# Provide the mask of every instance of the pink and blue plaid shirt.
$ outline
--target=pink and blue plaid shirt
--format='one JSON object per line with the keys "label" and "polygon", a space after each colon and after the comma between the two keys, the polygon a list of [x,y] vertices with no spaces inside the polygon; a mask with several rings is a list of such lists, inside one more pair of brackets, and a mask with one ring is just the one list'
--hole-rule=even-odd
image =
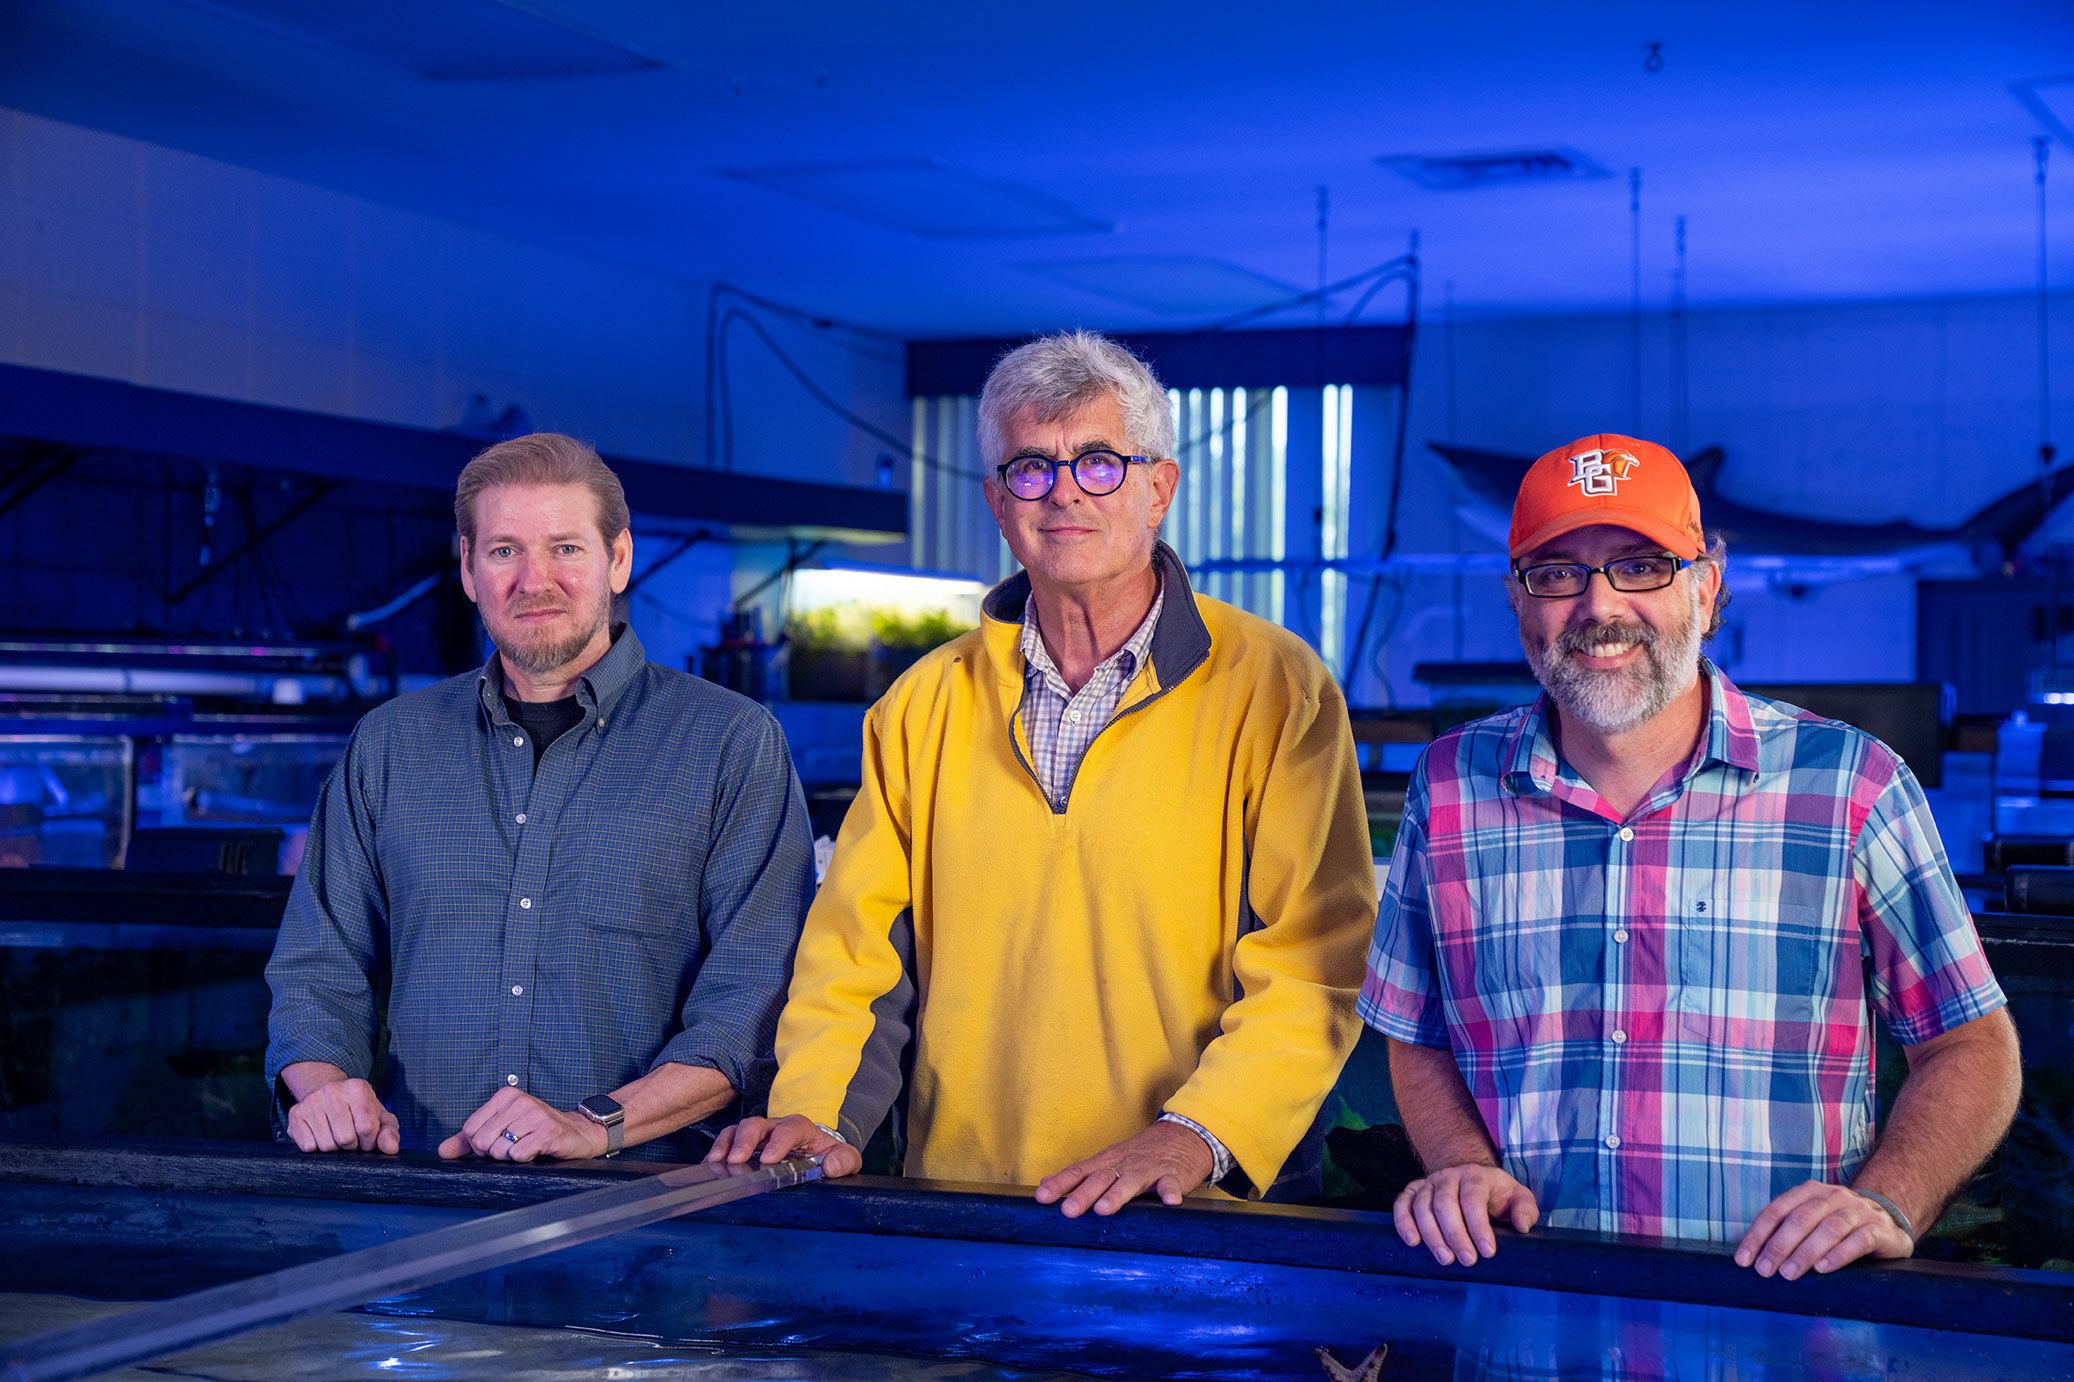
{"label": "pink and blue plaid shirt", "polygon": [[1889,749],[1863,732],[1779,702],[1745,695],[1704,661],[1710,706],[1698,751],[1624,821],[1556,754],[1546,699],[1466,725],[1435,740],[1414,774],[1358,1006],[1365,1021],[1391,1038],[1452,1051],[1506,1169],[1533,1192],[1549,1225],[1690,1239],[1735,1240],[1772,1198],[1806,1179],[1845,1184],[1873,1148],[1873,1008],[1903,1043],[1921,1042],[2003,1005],[1916,778]]}

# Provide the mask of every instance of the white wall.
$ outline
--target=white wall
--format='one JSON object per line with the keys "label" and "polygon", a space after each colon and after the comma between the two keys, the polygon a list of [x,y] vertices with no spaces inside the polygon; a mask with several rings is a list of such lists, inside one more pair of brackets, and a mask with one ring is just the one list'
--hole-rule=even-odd
{"label": "white wall", "polygon": [[[582,435],[610,454],[705,465],[707,284],[591,260],[149,144],[0,109],[0,361],[129,381],[142,385],[428,428],[454,425],[474,394],[522,406],[536,427]],[[748,330],[732,332],[735,469],[806,479],[871,484],[881,446],[813,402]],[[908,419],[898,347],[849,350],[833,334],[766,317],[776,339],[839,402],[904,437]],[[698,553],[658,579],[657,596],[710,620],[727,588],[711,554]],[[712,636],[644,616],[643,633],[667,661]]]}
{"label": "white wall", "polygon": [[[1994,298],[1700,311],[1689,318],[1689,425],[1674,439],[1668,324],[1660,313],[1644,322],[1642,436],[1682,443],[1687,456],[1714,444],[1727,450],[1720,487],[1744,504],[1835,521],[1905,521],[1946,527],[2038,474],[2038,368],[2035,300]],[[1459,489],[1427,443],[1447,440],[1528,457],[1594,430],[1634,431],[1628,318],[1606,316],[1425,323],[1415,367],[1399,547],[1404,552],[1502,552],[1502,539],[1465,520]],[[1893,574],[1824,585],[1775,582],[1735,563],[1732,551],[1730,626],[1714,652],[1748,680],[1905,679],[1915,674],[1915,582]],[[1356,681],[1356,700],[1421,702],[1410,668],[1425,660],[1518,658],[1517,642],[1495,576],[1410,577],[1380,608],[1398,616],[1383,661],[1387,683],[1369,671]],[[2054,413],[2063,461],[2074,457],[2074,302],[2053,307]],[[1388,480],[1386,440],[1362,442],[1370,484],[1379,492]],[[2074,517],[2063,504],[2050,529],[2054,542],[2074,540]],[[1964,566],[1963,555],[1951,551],[1940,567]]]}

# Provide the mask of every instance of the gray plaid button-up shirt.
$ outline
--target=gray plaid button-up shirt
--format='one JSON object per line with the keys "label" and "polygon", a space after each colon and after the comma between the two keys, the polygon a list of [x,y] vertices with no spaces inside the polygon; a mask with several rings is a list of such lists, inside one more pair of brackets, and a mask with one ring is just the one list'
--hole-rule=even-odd
{"label": "gray plaid button-up shirt", "polygon": [[[514,1084],[559,1109],[620,1086],[666,1061],[707,1066],[722,1072],[753,1109],[773,1076],[773,1038],[813,880],[805,804],[781,731],[764,708],[708,682],[647,662],[639,639],[622,626],[608,652],[575,687],[584,718],[549,745],[536,768],[526,732],[509,718],[498,661],[370,711],[322,792],[267,976],[274,993],[265,1078],[298,1061],[323,1060],[371,1081],[398,1118],[405,1148],[436,1145],[499,1088]],[[651,1154],[687,1155],[698,1138],[651,1142]],[[386,1052],[377,1066],[377,1031],[387,1022]]]}
{"label": "gray plaid button-up shirt", "polygon": [[1055,811],[1063,808],[1087,751],[1097,734],[1109,723],[1146,656],[1163,606],[1164,590],[1162,586],[1143,622],[1120,649],[1100,664],[1077,694],[1068,687],[1041,639],[1034,600],[1026,607],[1020,646],[1025,659],[1025,694],[1022,709],[1032,755],[1032,765]]}

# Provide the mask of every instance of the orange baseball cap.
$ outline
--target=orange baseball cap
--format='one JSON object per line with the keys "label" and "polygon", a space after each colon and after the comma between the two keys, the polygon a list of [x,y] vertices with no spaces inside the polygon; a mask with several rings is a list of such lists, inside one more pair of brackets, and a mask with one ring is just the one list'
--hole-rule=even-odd
{"label": "orange baseball cap", "polygon": [[1683,465],[1669,450],[1657,444],[1618,434],[1592,434],[1548,452],[1533,463],[1523,480],[1513,508],[1508,547],[1514,560],[1565,534],[1584,527],[1603,524],[1628,528],[1660,543],[1673,554],[1693,560],[1704,552],[1705,540],[1697,494]]}

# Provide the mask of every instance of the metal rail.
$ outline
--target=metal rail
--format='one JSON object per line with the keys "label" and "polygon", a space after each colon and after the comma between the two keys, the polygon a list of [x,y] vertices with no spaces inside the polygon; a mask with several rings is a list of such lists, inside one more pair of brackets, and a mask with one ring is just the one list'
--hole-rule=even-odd
{"label": "metal rail", "polygon": [[820,1160],[816,1157],[784,1161],[767,1167],[685,1166],[636,1180],[576,1194],[142,1306],[65,1329],[24,1337],[5,1345],[7,1382],[62,1382],[149,1361],[262,1327],[405,1293],[508,1263],[521,1261],[705,1208],[821,1178]]}

